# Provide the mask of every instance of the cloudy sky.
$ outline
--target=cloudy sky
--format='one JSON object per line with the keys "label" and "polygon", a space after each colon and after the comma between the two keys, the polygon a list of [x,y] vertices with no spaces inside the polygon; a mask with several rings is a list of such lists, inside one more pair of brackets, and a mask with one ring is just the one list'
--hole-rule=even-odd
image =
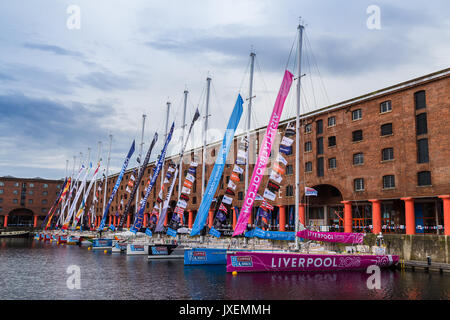
{"label": "cloudy sky", "polygon": [[[32,0],[0,2],[0,176],[59,178],[64,177],[67,159],[71,173],[76,155],[75,167],[86,160],[91,147],[91,160],[97,159],[98,141],[102,142],[101,156],[106,163],[108,148],[108,135],[113,134],[110,173],[118,172],[133,140],[140,144],[142,113],[147,114],[144,149],[148,147],[155,131],[159,133],[159,142],[153,158],[159,153],[163,138],[168,100],[171,104],[170,122],[175,121],[177,128],[169,154],[179,151],[179,128],[182,122],[183,90],[189,90],[187,117],[189,123],[197,106],[204,116],[206,77],[212,77],[208,141],[220,140],[238,93],[248,98],[249,55],[251,48],[255,49],[256,57],[252,127],[264,126],[267,122],[286,66],[294,71],[296,31],[300,15],[306,24],[303,50],[303,87],[302,112],[306,112],[448,67],[450,48],[450,5],[448,0],[414,1],[388,1],[246,0],[231,1],[197,0],[190,1],[108,0]],[[380,10],[380,29],[369,29],[367,23],[373,14],[366,9],[375,4]],[[80,9],[80,29],[68,29],[74,11],[67,12],[71,4]],[[292,93],[286,103],[283,118],[294,116],[296,99]],[[195,127],[191,145],[198,146],[202,140],[200,121]],[[243,131],[246,116],[244,112],[239,129]],[[136,165],[135,155],[129,165]]]}

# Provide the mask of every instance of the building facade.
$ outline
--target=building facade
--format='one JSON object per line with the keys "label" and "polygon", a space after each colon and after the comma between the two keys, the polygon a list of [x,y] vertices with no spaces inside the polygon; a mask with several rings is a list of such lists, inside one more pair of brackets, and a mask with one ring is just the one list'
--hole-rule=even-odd
{"label": "building facade", "polygon": [[40,226],[58,194],[63,183],[63,180],[50,180],[38,178],[17,178],[8,176],[6,177],[0,177],[0,224],[4,227]]}
{"label": "building facade", "polygon": [[[450,68],[408,81],[321,109],[301,116],[300,143],[300,185],[301,191],[300,218],[303,223],[322,230],[361,231],[414,234],[419,233],[449,234],[450,212]],[[282,185],[278,192],[270,223],[273,230],[292,230],[295,205],[295,154],[284,156],[288,162]],[[202,198],[201,177],[202,148],[185,152],[182,180],[191,160],[200,164],[186,210],[184,224],[191,227]],[[231,175],[241,136],[237,136],[233,143],[216,197],[223,195]],[[250,178],[266,127],[251,131],[249,145]],[[282,135],[288,123],[296,119],[288,119],[281,123],[264,178],[259,190],[261,195],[267,183],[270,166],[275,159]],[[206,185],[222,142],[218,142],[206,146]],[[113,224],[115,214],[121,214],[120,199],[127,200],[126,186],[131,170],[125,175],[111,209]],[[233,204],[239,210],[246,195],[243,174],[237,186]],[[146,205],[146,220],[154,205],[160,189],[159,178]],[[312,187],[318,191],[318,197],[304,197],[304,186]],[[154,167],[154,163],[149,165],[141,184],[141,197],[146,182]],[[178,197],[178,182],[172,196],[171,211],[175,208]],[[256,212],[261,201],[256,201],[249,224],[254,224]],[[108,184],[108,196],[118,175],[112,175]],[[230,228],[235,222],[234,214],[230,213],[228,219]],[[178,157],[169,157],[166,162],[178,163]],[[101,215],[103,195],[96,213]],[[127,223],[134,221],[132,215]],[[208,219],[209,226],[213,221]],[[295,150],[295,142],[291,149]]]}
{"label": "building facade", "polygon": [[[372,232],[417,234],[422,233],[450,235],[450,68],[414,79],[302,115],[300,133],[300,189],[299,218],[301,222],[320,230],[355,232],[361,231]],[[293,230],[295,205],[295,153],[285,155],[287,164],[270,219],[270,230]],[[184,224],[191,228],[202,199],[202,147],[185,152],[181,177],[184,181],[190,161],[198,162],[198,167],[184,217]],[[129,196],[126,187],[133,169],[126,172],[109,211],[109,222],[116,225]],[[216,193],[216,198],[223,196],[232,173],[241,136],[236,136],[231,148],[220,184]],[[249,179],[267,128],[263,127],[252,131],[249,140]],[[276,157],[280,142],[287,125],[296,120],[292,118],[280,123],[279,129],[259,192],[262,196],[267,183],[271,166]],[[240,175],[232,206],[237,209],[228,214],[227,221],[230,228],[236,223],[236,212],[241,208],[245,195],[245,173]],[[206,146],[206,163],[205,188],[221,145],[221,141]],[[155,205],[161,186],[159,177],[146,204],[144,224]],[[147,167],[139,189],[140,199],[144,194],[144,188],[156,163],[151,163]],[[170,219],[177,202],[179,191],[176,183],[166,221]],[[108,200],[119,175],[115,174],[108,177],[106,196]],[[95,210],[98,222],[104,210],[102,189]],[[261,201],[256,201],[248,224],[255,224],[257,208],[261,205]],[[304,196],[304,187],[311,187],[318,191],[318,197]],[[178,164],[179,156],[166,157],[165,173],[170,162]],[[3,203],[3,210],[0,215],[7,215],[15,207],[6,207]],[[134,221],[132,214],[127,220],[127,227]],[[213,214],[212,210],[207,224],[211,226]],[[37,215],[44,215],[42,208],[37,208]],[[135,200],[130,211],[135,212]]]}

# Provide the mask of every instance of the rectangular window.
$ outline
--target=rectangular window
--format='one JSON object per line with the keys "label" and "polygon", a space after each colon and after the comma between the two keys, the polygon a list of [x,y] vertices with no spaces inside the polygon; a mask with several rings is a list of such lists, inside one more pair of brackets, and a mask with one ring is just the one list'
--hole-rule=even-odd
{"label": "rectangular window", "polygon": [[4,186],[4,182],[0,181],[0,186]]}
{"label": "rectangular window", "polygon": [[427,115],[426,113],[423,113],[416,115],[416,133],[417,135],[426,134],[427,132]]}
{"label": "rectangular window", "polygon": [[317,154],[323,154],[323,137],[319,137],[321,138],[317,138]]}
{"label": "rectangular window", "polygon": [[193,197],[192,199],[192,203],[195,204],[197,203],[197,197]]}
{"label": "rectangular window", "polygon": [[328,137],[328,147],[331,147],[336,146],[336,137],[334,136],[330,136],[332,137]]}
{"label": "rectangular window", "polygon": [[238,193],[238,200],[243,200],[243,192],[241,191],[239,192]]}
{"label": "rectangular window", "polygon": [[364,179],[362,178],[356,178],[358,179],[354,179],[354,190],[357,191],[364,191]]}
{"label": "rectangular window", "polygon": [[48,184],[43,184],[43,188],[48,188]]}
{"label": "rectangular window", "polygon": [[328,161],[328,168],[331,169],[335,169],[337,167],[337,163],[336,158],[330,158]]}
{"label": "rectangular window", "polygon": [[385,175],[387,176],[383,176],[383,188],[386,189],[391,188],[395,188],[395,176],[393,175]]}
{"label": "rectangular window", "polygon": [[382,161],[394,160],[394,155],[393,148],[384,148],[386,149],[382,149]]}
{"label": "rectangular window", "polygon": [[423,172],[418,172],[418,186],[430,186],[431,184],[431,172],[429,171],[421,171]]}
{"label": "rectangular window", "polygon": [[317,134],[322,134],[323,132],[323,120],[319,120],[315,122],[317,123],[316,124]]}
{"label": "rectangular window", "polygon": [[319,177],[323,177],[324,175],[324,158],[322,157],[318,158],[317,159],[317,176]]}
{"label": "rectangular window", "polygon": [[389,123],[381,125],[381,136],[389,135],[393,134],[392,125],[392,123]]}
{"label": "rectangular window", "polygon": [[419,92],[414,93],[415,107],[416,110],[424,108],[426,108],[426,100],[425,91],[423,90],[421,91],[417,91]]}
{"label": "rectangular window", "polygon": [[16,204],[18,203],[18,199],[13,199],[13,203]]}
{"label": "rectangular window", "polygon": [[328,127],[332,127],[336,125],[336,120],[335,116],[331,116],[333,117],[329,117],[328,120]]}
{"label": "rectangular window", "polygon": [[362,141],[363,139],[363,134],[362,130],[357,130],[352,132],[352,140],[353,142]]}
{"label": "rectangular window", "polygon": [[28,199],[28,204],[33,204],[33,199]]}
{"label": "rectangular window", "polygon": [[293,186],[289,185],[286,187],[286,196],[293,196]]}
{"label": "rectangular window", "polygon": [[390,100],[388,101],[382,102],[380,105],[380,113],[383,113],[388,112],[392,110],[391,102]]}
{"label": "rectangular window", "polygon": [[4,192],[4,190],[2,189],[0,189],[0,194],[3,194]]}
{"label": "rectangular window", "polygon": [[357,120],[362,119],[362,109],[359,109],[352,111],[352,120]]}
{"label": "rectangular window", "polygon": [[294,171],[293,170],[293,166],[291,165],[287,165],[286,168],[286,175],[292,175]]}
{"label": "rectangular window", "polygon": [[311,172],[312,170],[312,162],[306,162],[305,165],[305,171],[307,172]]}
{"label": "rectangular window", "polygon": [[353,155],[353,164],[356,165],[362,165],[364,162],[364,157],[363,153],[357,153]]}
{"label": "rectangular window", "polygon": [[305,133],[310,133],[312,131],[312,127],[311,124],[306,124],[305,127]]}
{"label": "rectangular window", "polygon": [[40,202],[43,204],[47,204],[47,200],[45,199],[44,199]]}
{"label": "rectangular window", "polygon": [[428,139],[420,139],[417,141],[418,151],[418,158],[417,162],[420,163],[427,163],[429,162],[428,143]]}
{"label": "rectangular window", "polygon": [[311,141],[307,141],[306,143],[305,141],[305,152],[313,151],[312,150],[312,145]]}

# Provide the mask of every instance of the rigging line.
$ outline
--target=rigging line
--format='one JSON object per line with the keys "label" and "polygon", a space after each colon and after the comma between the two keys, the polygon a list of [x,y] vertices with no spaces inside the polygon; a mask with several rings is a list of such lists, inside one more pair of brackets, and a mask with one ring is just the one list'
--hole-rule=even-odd
{"label": "rigging line", "polygon": [[315,57],[314,52],[311,45],[309,39],[308,34],[309,33],[305,32],[305,36],[307,45],[308,46],[312,56],[312,60],[317,70],[322,86],[324,92],[327,99],[327,103],[330,104],[331,104],[324,82],[317,64],[317,61]]}
{"label": "rigging line", "polygon": [[[296,33],[290,50],[288,58],[286,63],[285,70],[288,70],[289,63],[290,61],[293,48],[297,40],[298,34]],[[295,58],[294,60],[296,60]]]}
{"label": "rigging line", "polygon": [[314,87],[312,76],[311,66],[310,62],[310,58],[309,54],[307,50],[305,50],[306,62],[306,63],[308,70],[309,75],[308,76],[310,82],[311,88],[311,92],[313,96],[314,105],[313,108],[314,109],[318,108]]}
{"label": "rigging line", "polygon": [[244,81],[246,78],[246,76],[248,72],[249,66],[250,68],[251,57],[249,57],[247,65],[245,69],[244,74],[239,87],[239,93],[241,93],[241,90],[243,86]]}

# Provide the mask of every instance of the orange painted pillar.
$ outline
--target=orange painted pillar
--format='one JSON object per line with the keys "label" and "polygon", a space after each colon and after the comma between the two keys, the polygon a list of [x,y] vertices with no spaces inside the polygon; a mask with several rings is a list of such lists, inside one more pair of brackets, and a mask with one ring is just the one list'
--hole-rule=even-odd
{"label": "orange painted pillar", "polygon": [[148,214],[146,213],[144,213],[143,227],[147,227]]}
{"label": "orange painted pillar", "polygon": [[4,218],[4,227],[6,228],[8,224],[8,215],[5,215]]}
{"label": "orange painted pillar", "polygon": [[444,227],[444,235],[450,235],[450,195],[442,195],[438,197],[442,199],[443,199],[443,209]]}
{"label": "orange painted pillar", "polygon": [[209,228],[211,228],[213,224],[214,215],[214,211],[213,210],[209,210],[209,215],[208,224]]}
{"label": "orange painted pillar", "polygon": [[344,205],[344,232],[349,233],[353,232],[352,231],[352,227],[353,223],[352,218],[352,205],[351,201],[342,201],[341,203],[345,204]]}
{"label": "orange painted pillar", "polygon": [[113,216],[109,215],[109,223],[107,224],[111,225],[112,217]]}
{"label": "orange painted pillar", "polygon": [[252,211],[251,209],[250,214],[248,218],[248,225],[249,223],[251,227],[253,223],[253,209]]}
{"label": "orange painted pillar", "polygon": [[234,231],[237,223],[236,212],[236,211],[234,207],[232,208],[233,214],[233,218],[232,223],[233,229]]}
{"label": "orange painted pillar", "polygon": [[381,205],[380,200],[376,199],[372,199],[374,200],[369,200],[372,204],[372,224],[373,226],[372,233],[377,234],[379,234],[381,231],[381,225],[382,227],[381,218]]}
{"label": "orange painted pillar", "polygon": [[190,210],[188,212],[189,216],[188,214],[188,228],[190,228],[191,229],[193,225],[193,212],[194,211]]}
{"label": "orange painted pillar", "polygon": [[306,226],[305,211],[305,204],[301,203],[299,205],[299,222],[305,226]]}
{"label": "orange painted pillar", "polygon": [[286,217],[286,213],[285,206],[282,205],[277,207],[279,207],[279,231],[285,231]]}
{"label": "orange painted pillar", "polygon": [[35,229],[37,226],[37,220],[38,216],[36,215],[34,215],[33,226]]}
{"label": "orange painted pillar", "polygon": [[130,228],[130,215],[127,215],[127,228]]}
{"label": "orange painted pillar", "polygon": [[168,216],[166,213],[164,224],[164,226],[167,226],[168,222]]}
{"label": "orange painted pillar", "polygon": [[415,220],[414,203],[414,199],[410,197],[405,197],[407,198],[401,198],[405,203],[405,214],[406,234],[409,235],[414,235],[415,233]]}

